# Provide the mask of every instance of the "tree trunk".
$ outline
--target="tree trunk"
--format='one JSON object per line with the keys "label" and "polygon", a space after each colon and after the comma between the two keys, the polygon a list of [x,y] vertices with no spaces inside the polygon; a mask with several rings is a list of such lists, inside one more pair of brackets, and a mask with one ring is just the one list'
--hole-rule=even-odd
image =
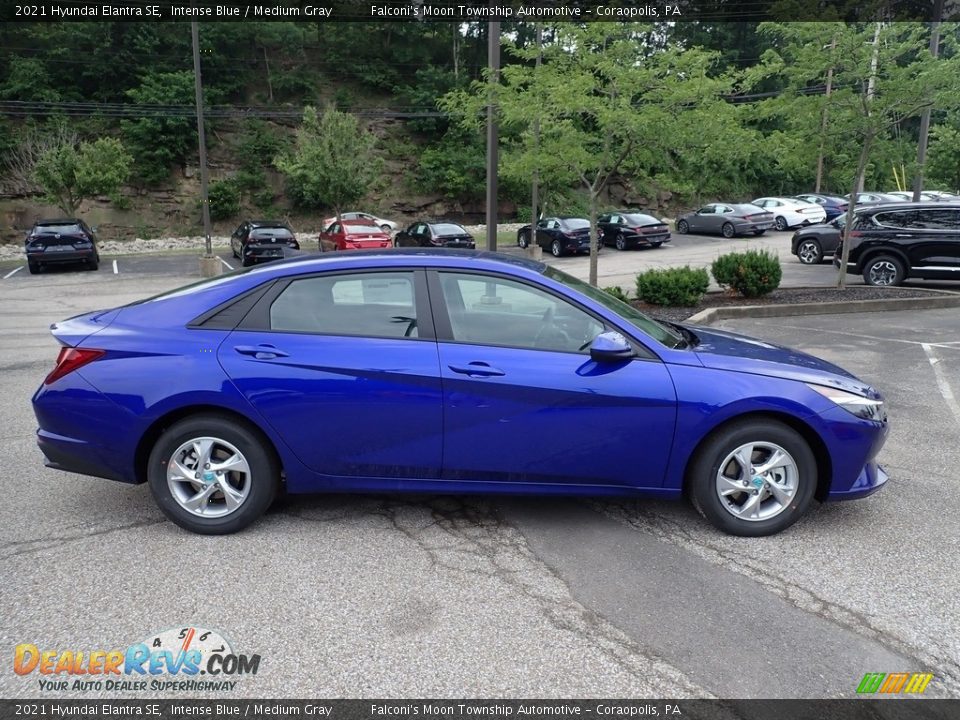
{"label": "tree trunk", "polygon": [[842,289],[846,287],[847,264],[849,259],[850,247],[850,231],[853,219],[856,196],[863,184],[863,178],[874,136],[873,132],[868,132],[864,139],[858,163],[853,189],[847,211],[843,233],[842,250],[838,278],[837,287]]}
{"label": "tree trunk", "polygon": [[598,257],[599,243],[597,227],[597,200],[598,192],[591,188],[590,193],[590,247],[589,270],[589,284],[596,287],[598,283]]}
{"label": "tree trunk", "polygon": [[266,45],[262,47],[265,65],[266,73],[266,79],[268,87],[268,94],[269,102],[273,103],[273,95],[271,77],[269,64]]}

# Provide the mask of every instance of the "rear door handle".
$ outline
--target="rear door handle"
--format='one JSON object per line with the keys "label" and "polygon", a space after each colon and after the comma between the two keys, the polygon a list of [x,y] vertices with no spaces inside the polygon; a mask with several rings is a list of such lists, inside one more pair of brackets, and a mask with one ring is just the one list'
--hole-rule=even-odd
{"label": "rear door handle", "polygon": [[473,377],[483,377],[504,376],[505,372],[484,362],[477,361],[472,362],[465,366],[449,365],[449,369],[455,373],[467,375]]}
{"label": "rear door handle", "polygon": [[256,359],[264,360],[269,359],[273,359],[279,357],[288,357],[289,355],[273,346],[268,344],[263,344],[256,346],[247,346],[243,345],[234,347],[235,351],[243,355],[253,356]]}

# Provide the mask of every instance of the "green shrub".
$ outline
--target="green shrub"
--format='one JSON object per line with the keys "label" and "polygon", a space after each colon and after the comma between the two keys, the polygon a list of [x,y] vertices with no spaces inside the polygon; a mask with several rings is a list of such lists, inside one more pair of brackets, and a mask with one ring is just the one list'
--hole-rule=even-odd
{"label": "green shrub", "polygon": [[603,291],[620,300],[624,302],[629,302],[629,296],[621,287],[617,286],[603,287]]}
{"label": "green shrub", "polygon": [[782,277],[782,272],[778,256],[766,250],[749,250],[742,253],[731,253],[720,257],[714,261],[711,268],[714,279],[722,287],[733,289],[744,297],[756,297],[767,294],[778,287]]}
{"label": "green shrub", "polygon": [[656,269],[640,273],[637,277],[637,297],[647,303],[664,306],[695,306],[706,292],[709,285],[709,277],[706,270],[701,268],[694,269],[687,266],[680,268]]}
{"label": "green shrub", "polygon": [[217,221],[230,219],[239,214],[240,210],[241,193],[237,183],[232,180],[221,180],[211,184],[208,191],[209,207],[211,220]]}

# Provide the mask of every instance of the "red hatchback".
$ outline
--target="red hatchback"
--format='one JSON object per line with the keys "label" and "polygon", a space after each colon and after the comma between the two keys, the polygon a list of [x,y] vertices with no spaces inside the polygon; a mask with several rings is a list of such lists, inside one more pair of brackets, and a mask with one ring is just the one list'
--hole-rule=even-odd
{"label": "red hatchback", "polygon": [[358,219],[341,222],[334,222],[319,235],[319,251],[340,250],[380,248],[387,248],[392,246],[391,237],[372,221]]}

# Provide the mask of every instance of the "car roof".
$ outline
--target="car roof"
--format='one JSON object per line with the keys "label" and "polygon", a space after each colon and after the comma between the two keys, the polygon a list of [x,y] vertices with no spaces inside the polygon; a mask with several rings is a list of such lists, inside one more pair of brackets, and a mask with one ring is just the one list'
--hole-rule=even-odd
{"label": "car roof", "polygon": [[880,203],[857,209],[858,212],[871,213],[886,209],[905,210],[911,209],[954,210],[960,210],[960,199],[956,202],[946,201],[896,202]]}
{"label": "car roof", "polygon": [[82,220],[75,218],[60,218],[56,219],[49,219],[37,220],[34,224],[35,226],[69,224],[78,224],[82,223]]}
{"label": "car roof", "polygon": [[293,268],[300,272],[318,271],[340,266],[375,267],[407,266],[418,263],[435,267],[472,265],[477,269],[495,270],[510,268],[520,268],[531,272],[542,273],[547,265],[524,257],[484,250],[419,248],[395,248],[353,251],[348,253],[323,253],[319,255],[298,255],[248,269],[245,273],[280,271]]}
{"label": "car roof", "polygon": [[252,220],[246,221],[251,225],[260,227],[264,226],[281,227],[290,228],[286,222],[278,220],[265,220],[261,219],[259,220]]}

